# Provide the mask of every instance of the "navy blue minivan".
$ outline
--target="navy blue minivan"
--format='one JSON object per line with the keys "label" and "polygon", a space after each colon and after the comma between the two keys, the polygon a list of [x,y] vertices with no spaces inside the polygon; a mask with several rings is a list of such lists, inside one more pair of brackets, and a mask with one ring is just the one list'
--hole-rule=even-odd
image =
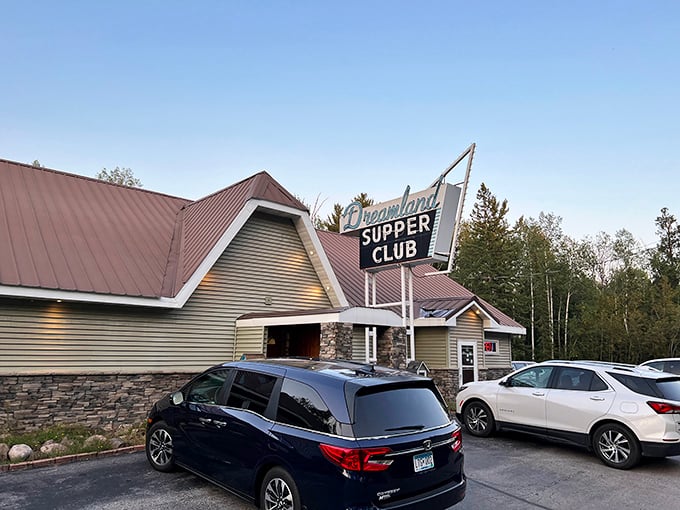
{"label": "navy blue minivan", "polygon": [[431,379],[408,372],[348,361],[286,358],[232,362],[213,367],[195,378],[182,388],[155,403],[148,416],[146,439],[146,455],[153,468],[164,472],[180,466],[252,502],[262,509],[421,509],[434,510],[448,508],[464,498],[466,486],[463,464],[461,428],[456,419],[451,419],[444,401]]}

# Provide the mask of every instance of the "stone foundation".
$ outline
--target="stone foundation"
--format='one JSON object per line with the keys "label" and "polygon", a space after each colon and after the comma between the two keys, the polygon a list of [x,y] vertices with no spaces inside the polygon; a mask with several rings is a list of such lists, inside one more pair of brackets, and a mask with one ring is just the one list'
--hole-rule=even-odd
{"label": "stone foundation", "polygon": [[0,376],[0,428],[26,432],[58,424],[79,424],[94,428],[116,429],[122,425],[136,425],[144,421],[153,403],[169,392],[179,388],[191,378],[193,374],[148,374],[51,375],[38,375]]}

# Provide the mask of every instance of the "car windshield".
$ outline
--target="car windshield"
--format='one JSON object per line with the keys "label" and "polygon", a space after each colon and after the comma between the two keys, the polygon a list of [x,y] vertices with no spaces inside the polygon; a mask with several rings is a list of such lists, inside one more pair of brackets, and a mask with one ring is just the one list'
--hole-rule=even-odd
{"label": "car windshield", "polygon": [[355,418],[354,431],[356,437],[371,437],[415,431],[446,425],[451,421],[443,406],[433,391],[428,388],[418,387],[407,387],[363,394],[359,393],[355,401]]}

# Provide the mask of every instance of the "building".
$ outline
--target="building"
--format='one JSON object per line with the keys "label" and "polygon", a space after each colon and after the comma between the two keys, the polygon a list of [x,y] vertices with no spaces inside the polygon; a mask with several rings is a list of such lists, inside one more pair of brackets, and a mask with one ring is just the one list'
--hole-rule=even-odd
{"label": "building", "polygon": [[[95,426],[112,426],[142,420],[151,401],[211,365],[244,356],[326,356],[365,360],[365,328],[377,333],[378,363],[405,367],[406,330],[397,311],[363,307],[364,279],[356,263],[355,239],[313,229],[306,207],[264,171],[202,199],[193,201],[0,159],[0,426],[31,429],[44,423],[83,422]],[[501,374],[510,370],[510,336],[525,333],[520,325],[445,276],[417,278],[414,293],[421,315],[416,321],[416,356],[427,364],[445,394],[452,396],[459,381]],[[380,291],[387,299],[396,294],[395,270],[380,272]],[[426,265],[413,268],[417,277],[427,271]]]}

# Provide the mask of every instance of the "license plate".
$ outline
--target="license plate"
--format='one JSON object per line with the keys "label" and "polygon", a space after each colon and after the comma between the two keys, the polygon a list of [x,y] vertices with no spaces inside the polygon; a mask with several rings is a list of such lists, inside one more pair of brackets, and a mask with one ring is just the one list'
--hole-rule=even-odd
{"label": "license plate", "polygon": [[420,454],[414,455],[413,459],[414,469],[415,472],[421,472],[430,469],[434,468],[434,460],[432,452],[425,452]]}

